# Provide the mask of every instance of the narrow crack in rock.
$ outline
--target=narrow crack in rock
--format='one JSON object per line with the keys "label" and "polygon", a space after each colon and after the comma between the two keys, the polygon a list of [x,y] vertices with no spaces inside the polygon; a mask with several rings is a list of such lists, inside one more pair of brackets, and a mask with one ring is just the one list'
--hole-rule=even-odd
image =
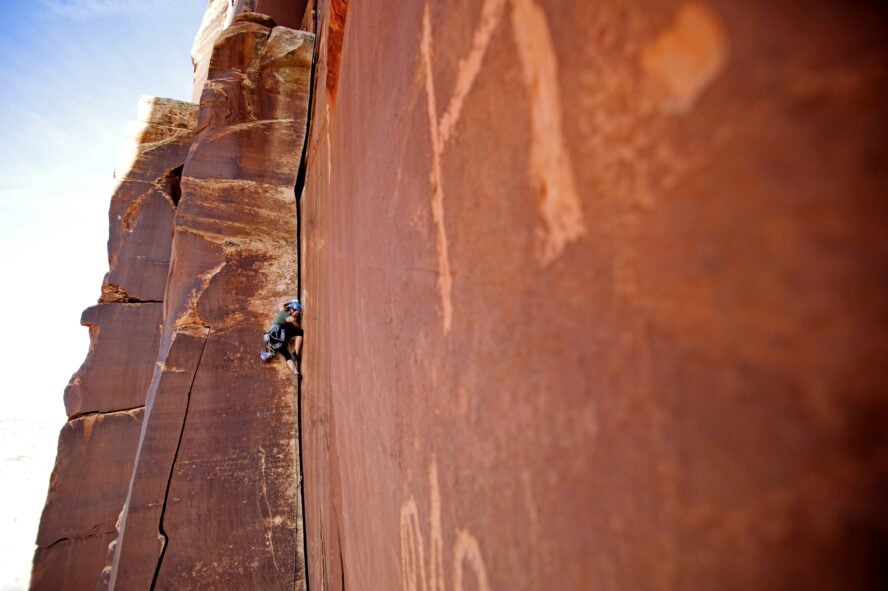
{"label": "narrow crack in rock", "polygon": [[127,408],[104,411],[91,411],[75,414],[69,417],[68,421],[69,423],[74,421],[101,415],[102,416],[107,416],[121,414],[131,414],[136,411],[145,409],[145,405],[136,406]]}
{"label": "narrow crack in rock", "polygon": [[99,531],[80,535],[66,536],[58,539],[46,545],[38,545],[39,548],[46,550],[67,541],[80,541],[92,538],[116,533],[115,529],[110,531]]}
{"label": "narrow crack in rock", "polygon": [[158,525],[159,534],[162,539],[162,546],[160,555],[157,562],[150,589],[155,589],[162,565],[164,557],[169,545],[169,538],[164,528],[164,519],[176,464],[184,435],[191,399],[192,391],[200,365],[204,355],[212,330],[208,328],[203,345],[190,382],[186,396],[186,404],[182,419],[182,423],[176,448],[170,470],[165,492]]}

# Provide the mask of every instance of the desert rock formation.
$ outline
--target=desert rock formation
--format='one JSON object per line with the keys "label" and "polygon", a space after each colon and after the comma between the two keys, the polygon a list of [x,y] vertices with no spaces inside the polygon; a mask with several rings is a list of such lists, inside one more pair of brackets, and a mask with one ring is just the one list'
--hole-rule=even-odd
{"label": "desert rock formation", "polygon": [[258,360],[263,330],[277,304],[296,293],[296,209],[294,189],[304,143],[314,35],[279,26],[269,17],[245,12],[217,36],[200,105],[146,98],[140,106],[140,123],[133,127],[134,147],[122,159],[132,162],[110,204],[109,270],[99,304],[83,313],[93,339],[89,357],[64,394],[71,422],[64,429],[40,533],[32,589],[108,589],[229,587],[270,589],[299,587],[304,578],[298,472],[296,385],[284,366],[264,365]]}
{"label": "desert rock formation", "polygon": [[283,365],[268,367],[258,360],[260,337],[277,303],[296,291],[296,224],[294,188],[303,144],[313,44],[311,35],[282,27],[269,28],[267,19],[241,15],[217,40],[199,110],[198,129],[183,170],[181,202],[176,215],[171,268],[166,296],[164,330],[156,370],[147,394],[145,425],[108,577],[110,589],[183,588],[282,589],[302,579],[301,520],[298,495],[297,418],[295,383]]}
{"label": "desert rock formation", "polygon": [[[888,536],[888,447],[883,428],[888,411],[888,314],[886,129],[883,104],[888,83],[884,9],[875,3],[808,2],[493,0],[403,2],[211,0],[193,55],[200,101],[192,140],[182,124],[164,124],[186,146],[112,201],[111,266],[100,304],[84,313],[95,347],[66,394],[68,414],[35,562],[35,589],[62,579],[91,580],[118,591],[157,588],[372,590],[882,589],[887,579],[881,559]],[[304,381],[299,391],[282,364],[259,365],[257,345],[274,304],[296,291],[305,305]],[[72,470],[92,470],[100,486],[85,493],[72,490]],[[127,343],[126,331],[157,324],[155,345]],[[169,260],[161,298],[148,274]],[[112,467],[95,462],[118,439]]]}
{"label": "desert rock formation", "polygon": [[215,42],[223,31],[232,25],[237,15],[249,12],[266,15],[279,25],[295,29],[303,28],[301,24],[306,11],[307,0],[208,0],[208,5],[192,47],[192,62],[194,70],[194,82],[192,96],[194,102],[199,102],[206,80]]}

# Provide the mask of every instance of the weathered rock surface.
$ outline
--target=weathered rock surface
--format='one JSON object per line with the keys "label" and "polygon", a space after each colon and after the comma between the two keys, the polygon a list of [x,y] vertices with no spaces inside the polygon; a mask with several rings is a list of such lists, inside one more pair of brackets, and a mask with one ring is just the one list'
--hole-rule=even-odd
{"label": "weathered rock surface", "polygon": [[110,589],[173,588],[287,589],[304,585],[298,481],[296,385],[283,363],[264,365],[258,360],[260,337],[276,304],[296,291],[296,219],[294,190],[305,133],[314,36],[282,27],[268,28],[250,16],[235,21],[217,40],[201,100],[197,134],[184,167],[172,249],[172,261],[165,299],[165,322],[156,371],[149,389],[144,429],[108,578]]}
{"label": "weathered rock surface", "polygon": [[321,2],[320,48],[303,214],[303,285],[307,309],[303,427],[310,585],[312,589],[881,589],[885,582],[883,555],[888,532],[884,492],[888,483],[886,270],[886,56],[884,11],[875,3],[656,2],[488,0],[399,3],[394,27],[390,2],[349,2],[340,56],[333,42],[335,2]]}
{"label": "weathered rock surface", "polygon": [[131,142],[118,167],[120,183],[111,200],[109,236],[109,271],[104,280],[100,303],[83,312],[82,323],[90,329],[90,351],[64,393],[69,421],[61,432],[56,463],[40,527],[31,583],[32,590],[95,590],[106,561],[109,542],[115,538],[115,524],[125,501],[141,429],[142,409],[155,366],[162,327],[163,295],[169,265],[173,215],[178,198],[178,178],[195,127],[196,105],[144,96],[140,101],[138,120],[128,130]]}
{"label": "weathered rock surface", "polygon": [[179,197],[179,179],[182,165],[191,142],[195,125],[197,106],[189,103],[153,97],[142,97],[139,102],[138,120],[127,129],[130,142],[118,165],[118,173],[123,173],[111,201],[108,250],[110,269],[104,280],[102,301],[162,301],[168,271],[173,218]]}
{"label": "weathered rock surface", "polygon": [[[60,434],[56,469],[53,474],[37,541],[40,546],[49,546],[63,539],[85,538],[92,535],[113,533],[121,505],[121,500],[125,495],[142,420],[143,409],[91,415],[70,421],[63,428]],[[79,494],[70,494],[79,490]]]}
{"label": "weathered rock surface", "polygon": [[94,590],[104,563],[107,548],[116,534],[112,532],[93,535],[85,538],[63,539],[47,548],[38,547],[34,558],[30,586],[31,590],[50,591],[67,590],[76,591],[87,591]]}
{"label": "weathered rock surface", "polygon": [[70,421],[64,426],[59,438],[58,453],[38,534],[31,588],[37,590],[69,589],[74,590],[95,589],[103,566],[108,544],[114,537],[116,522],[125,498],[141,427],[142,409],[128,411],[90,415]]}
{"label": "weathered rock surface", "polygon": [[65,391],[65,403],[68,416],[72,417],[93,412],[106,412],[143,406],[157,355],[162,323],[162,303],[114,304],[105,303],[84,310],[81,323],[90,328],[91,346],[86,360],[72,379]]}
{"label": "weathered rock surface", "polygon": [[264,15],[278,25],[295,29],[301,28],[301,24],[308,2],[307,0],[209,0],[207,9],[192,47],[191,53],[194,70],[194,82],[192,96],[193,102],[199,102],[207,77],[210,61],[215,43],[221,33],[231,25],[239,15],[248,12]]}
{"label": "weathered rock surface", "polygon": [[220,33],[229,26],[234,17],[232,0],[208,0],[208,5],[191,49],[191,57],[194,70],[194,82],[192,90],[192,102],[198,103],[206,81],[210,60],[215,42]]}

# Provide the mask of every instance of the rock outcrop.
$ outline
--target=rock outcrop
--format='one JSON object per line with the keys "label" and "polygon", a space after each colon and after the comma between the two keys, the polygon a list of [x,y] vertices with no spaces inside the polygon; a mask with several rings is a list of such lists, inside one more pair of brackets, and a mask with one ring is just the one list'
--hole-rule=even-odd
{"label": "rock outcrop", "polygon": [[166,293],[164,329],[157,368],[148,391],[145,424],[107,581],[110,589],[182,588],[281,589],[303,584],[295,383],[283,364],[266,366],[258,359],[262,332],[278,302],[296,292],[296,214],[294,189],[304,141],[313,44],[312,35],[283,27],[268,28],[269,19],[250,14],[240,16],[217,40],[200,106],[197,133],[183,169],[181,201],[176,216],[171,269]]}
{"label": "rock outcrop", "polygon": [[180,181],[182,166],[193,136],[197,109],[194,104],[145,96],[139,103],[139,119],[127,129],[132,141],[122,155],[117,169],[127,170],[112,198],[110,209],[110,230],[108,245],[110,269],[104,280],[100,302],[159,302],[163,298],[169,266],[173,217],[180,197]]}
{"label": "rock outcrop", "polygon": [[35,557],[31,587],[36,590],[95,589],[104,564],[108,546],[115,536],[115,524],[125,499],[141,426],[143,408],[135,410],[94,414],[68,421],[60,434],[55,468],[37,539],[38,549]]}
{"label": "rock outcrop", "polygon": [[237,15],[250,12],[266,15],[278,25],[294,29],[304,28],[301,24],[306,13],[307,0],[208,0],[208,5],[193,44],[191,53],[194,70],[194,82],[192,96],[193,102],[199,102],[207,76],[214,45],[220,34],[232,24]]}
{"label": "rock outcrop", "polygon": [[84,311],[82,323],[90,329],[90,353],[64,393],[69,421],[60,434],[57,458],[41,523],[31,585],[34,590],[95,589],[106,558],[108,543],[115,538],[115,524],[125,501],[141,429],[146,392],[155,366],[162,322],[162,301],[169,265],[173,218],[178,200],[178,172],[182,168],[196,122],[196,105],[144,96],[139,103],[138,120],[129,127],[129,144],[118,167],[120,181],[111,200],[108,249],[110,270],[103,281],[101,303]]}
{"label": "rock outcrop", "polygon": [[142,99],[139,122],[131,131],[135,144],[123,157],[126,170],[112,199],[110,211],[109,265],[99,304],[84,312],[83,323],[91,329],[90,355],[64,393],[70,420],[60,437],[58,458],[41,526],[32,589],[121,589],[176,588],[299,589],[305,584],[299,482],[296,384],[283,364],[264,365],[258,358],[262,332],[279,302],[296,294],[297,264],[295,185],[304,143],[314,35],[279,26],[268,16],[245,12],[217,36],[200,106],[161,99]]}

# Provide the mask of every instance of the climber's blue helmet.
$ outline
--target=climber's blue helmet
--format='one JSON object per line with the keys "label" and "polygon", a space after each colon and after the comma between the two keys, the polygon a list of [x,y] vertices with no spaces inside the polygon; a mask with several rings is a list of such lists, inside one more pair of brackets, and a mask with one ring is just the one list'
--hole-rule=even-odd
{"label": "climber's blue helmet", "polygon": [[297,313],[301,313],[302,309],[302,306],[298,299],[294,299],[287,303],[287,308],[291,311]]}

